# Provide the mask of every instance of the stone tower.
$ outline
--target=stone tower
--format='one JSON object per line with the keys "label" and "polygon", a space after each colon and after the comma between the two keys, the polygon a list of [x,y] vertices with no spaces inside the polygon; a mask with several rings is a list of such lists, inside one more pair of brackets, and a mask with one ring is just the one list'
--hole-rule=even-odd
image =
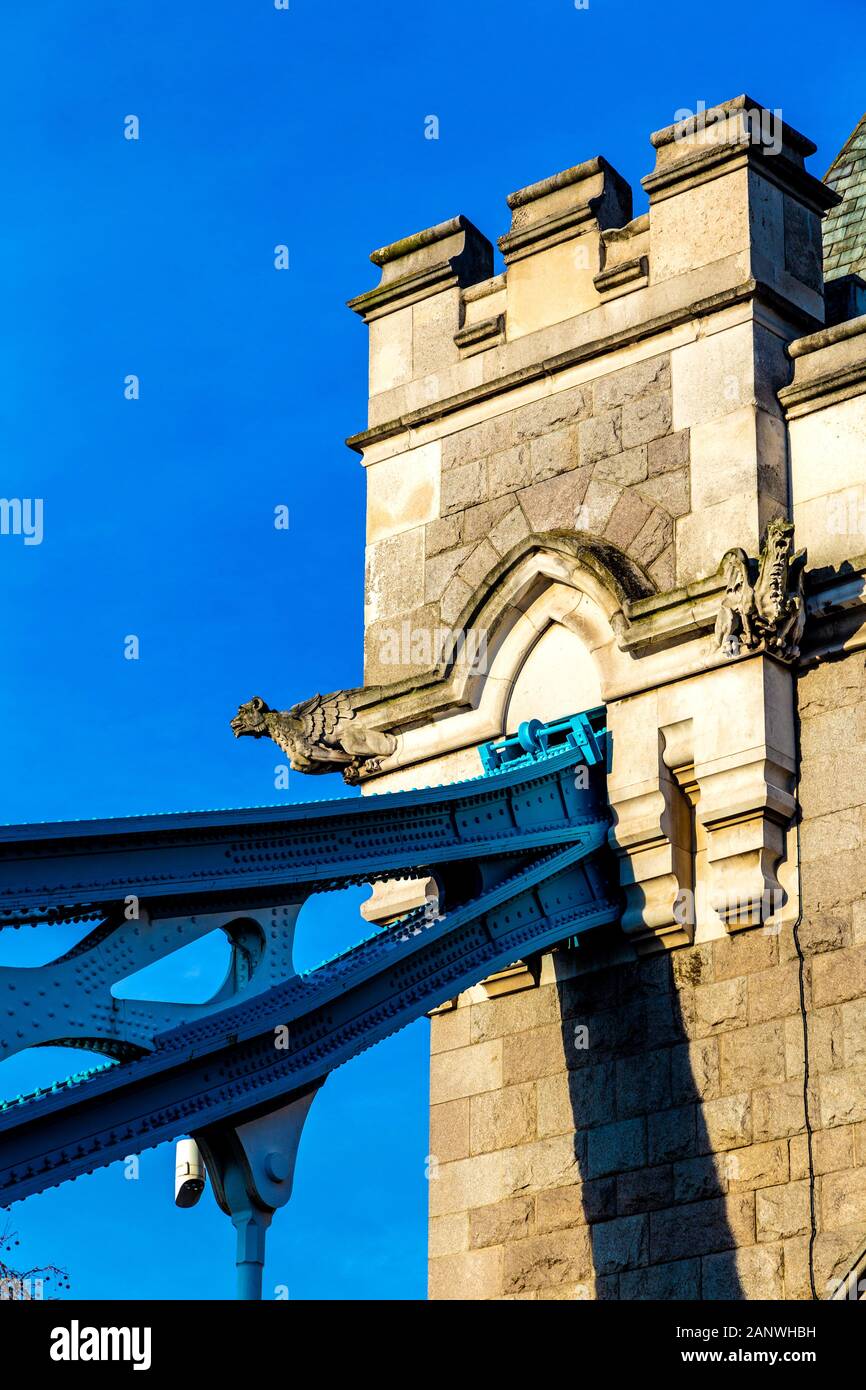
{"label": "stone tower", "polygon": [[[866,544],[866,319],[850,318],[856,289],[836,294],[826,319],[821,221],[841,197],[805,168],[813,143],[745,96],[651,136],[656,166],[644,180],[650,212],[633,219],[629,185],[600,157],[510,194],[511,227],[499,240],[506,270],[494,275],[491,243],[461,216],[372,253],[382,281],[351,302],[370,332],[369,427],[351,440],[367,473],[366,720],[397,736],[397,750],[365,784],[369,793],[479,774],[477,746],[530,718],[550,719],[603,703],[610,732],[611,856],[622,887],[622,926],[520,963],[445,1005],[431,1019],[430,1297],[437,1298],[805,1298],[832,1296],[866,1248],[866,707],[864,575]],[[444,888],[430,882],[387,885],[364,906],[370,920],[387,920]]]}

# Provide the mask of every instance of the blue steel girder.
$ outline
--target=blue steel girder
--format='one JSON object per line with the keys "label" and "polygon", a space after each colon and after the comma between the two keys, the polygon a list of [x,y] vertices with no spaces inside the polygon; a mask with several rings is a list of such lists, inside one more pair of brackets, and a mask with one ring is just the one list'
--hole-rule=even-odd
{"label": "blue steel girder", "polygon": [[[166,1140],[224,1123],[237,1124],[319,1084],[331,1070],[454,995],[515,960],[616,919],[618,913],[600,856],[609,828],[598,767],[588,781],[574,773],[586,750],[570,746],[531,753],[483,779],[442,788],[305,807],[152,819],[65,827],[23,827],[5,836],[5,846],[19,845],[37,887],[26,887],[19,872],[5,895],[7,919],[34,920],[49,900],[74,906],[116,903],[137,887],[157,929],[178,926],[162,913],[224,903],[227,883],[214,867],[220,854],[234,894],[243,894],[248,916],[263,915],[258,895],[295,899],[326,886],[431,871],[471,857],[479,862],[478,895],[435,918],[421,909],[310,973],[274,984],[253,972],[236,993],[224,989],[208,1006],[182,1006],[186,1015],[175,1027],[160,1025],[159,1006],[139,1025],[136,1047],[116,1050],[120,1063],[0,1108],[0,1203],[5,1204]],[[177,821],[182,852],[173,855],[165,842],[167,818]],[[190,871],[197,833],[208,865],[199,876]],[[54,974],[49,995],[59,998],[69,983]],[[395,842],[406,819],[409,846]],[[159,872],[159,841],[170,859]],[[118,877],[118,858],[134,872]],[[327,836],[330,859],[326,864],[321,837]],[[286,938],[279,947],[284,970]],[[47,969],[69,968],[64,959]]]}
{"label": "blue steel girder", "polygon": [[101,917],[109,908],[121,916],[128,897],[145,904],[151,918],[203,911],[248,911],[252,906],[282,904],[296,896],[287,888],[309,892],[431,870],[441,864],[543,848],[570,840],[572,818],[585,813],[587,802],[567,772],[582,757],[578,749],[566,748],[490,775],[452,785],[351,800],[36,825],[0,826],[0,926]]}

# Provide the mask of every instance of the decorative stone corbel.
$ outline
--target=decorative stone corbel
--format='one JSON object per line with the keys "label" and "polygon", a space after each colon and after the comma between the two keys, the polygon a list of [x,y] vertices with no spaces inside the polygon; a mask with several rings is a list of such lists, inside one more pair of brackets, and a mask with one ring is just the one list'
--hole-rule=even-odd
{"label": "decorative stone corbel", "polygon": [[[697,816],[706,833],[711,904],[730,932],[761,924],[780,910],[784,896],[777,872],[786,851],[786,832],[796,811],[792,672],[764,655],[753,660],[714,674],[715,697],[729,718],[708,720],[710,734],[725,725],[719,739],[705,738],[697,751],[696,776],[700,791]],[[721,688],[723,674],[731,677],[730,689]]]}
{"label": "decorative stone corbel", "polygon": [[614,820],[609,840],[620,861],[620,880],[627,901],[621,925],[641,955],[691,943],[694,931],[693,914],[682,911],[683,895],[692,889],[692,842],[689,808],[673,770],[691,761],[691,720],[681,721],[669,728],[648,729],[645,747],[652,764],[644,770],[650,774],[645,780],[618,788],[616,770],[634,765],[626,729],[633,702],[623,702],[622,706],[609,709],[609,722],[612,728],[614,767],[608,786]]}

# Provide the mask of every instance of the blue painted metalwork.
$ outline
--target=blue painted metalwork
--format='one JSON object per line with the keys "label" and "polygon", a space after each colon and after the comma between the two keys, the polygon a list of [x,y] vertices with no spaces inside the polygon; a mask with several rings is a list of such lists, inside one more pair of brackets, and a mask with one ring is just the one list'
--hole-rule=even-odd
{"label": "blue painted metalwork", "polygon": [[[0,1203],[5,1204],[181,1134],[219,1134],[311,1092],[339,1065],[484,977],[525,956],[617,919],[618,907],[608,885],[603,852],[608,827],[603,788],[603,713],[591,712],[488,747],[485,777],[454,785],[351,801],[0,830],[0,920],[6,924],[100,914],[101,922],[76,951],[40,970],[0,971],[0,1002],[15,1003],[13,1026],[21,1044],[67,1039],[104,1049],[120,1061],[0,1109]],[[422,908],[305,975],[292,973],[290,928],[309,893],[382,878],[432,875],[443,885],[444,915],[432,917]],[[120,961],[126,973],[200,933],[202,911],[242,942],[246,961],[209,1005],[150,1005],[110,999],[106,983]],[[123,915],[126,899],[136,897],[143,916],[130,922]],[[0,1043],[15,1046],[2,1008]],[[287,1028],[287,1047],[274,1045]]]}
{"label": "blue painted metalwork", "polygon": [[558,720],[546,723],[536,720],[525,721],[519,727],[517,734],[498,741],[492,741],[479,746],[479,752],[485,773],[489,774],[511,766],[523,764],[540,753],[548,753],[564,747],[578,749],[582,752],[585,766],[592,767],[603,761],[606,738],[606,712],[603,706]]}

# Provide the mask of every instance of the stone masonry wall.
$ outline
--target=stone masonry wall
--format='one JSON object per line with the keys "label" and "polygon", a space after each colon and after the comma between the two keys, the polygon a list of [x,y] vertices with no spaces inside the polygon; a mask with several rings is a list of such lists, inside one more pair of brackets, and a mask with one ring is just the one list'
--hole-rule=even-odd
{"label": "stone masonry wall", "polygon": [[[810,1299],[809,1249],[814,1195],[814,1280],[818,1297],[825,1297],[830,1277],[844,1275],[866,1241],[866,881],[861,841],[866,815],[866,662],[857,654],[811,671],[801,679],[803,916],[798,931],[803,970],[791,926],[775,934],[760,928],[630,962],[609,943],[553,955],[538,987],[487,1001],[477,991],[432,1021],[430,1153],[438,1160],[430,1186],[430,1294],[431,1298]],[[800,975],[808,1033],[808,1108],[814,1188],[811,1193]]]}
{"label": "stone masonry wall", "polygon": [[[590,533],[613,543],[633,558],[662,592],[675,582],[674,519],[690,512],[689,429],[672,430],[670,354],[660,354],[538,401],[506,412],[444,438],[441,451],[440,515],[425,525],[378,543],[372,561],[389,587],[386,616],[368,625],[366,636],[366,678],[369,683],[417,674],[413,667],[380,663],[383,635],[406,617],[414,628],[430,630],[454,625],[474,591],[501,557],[530,534],[560,529]],[[378,578],[372,569],[367,583],[375,586]]]}

